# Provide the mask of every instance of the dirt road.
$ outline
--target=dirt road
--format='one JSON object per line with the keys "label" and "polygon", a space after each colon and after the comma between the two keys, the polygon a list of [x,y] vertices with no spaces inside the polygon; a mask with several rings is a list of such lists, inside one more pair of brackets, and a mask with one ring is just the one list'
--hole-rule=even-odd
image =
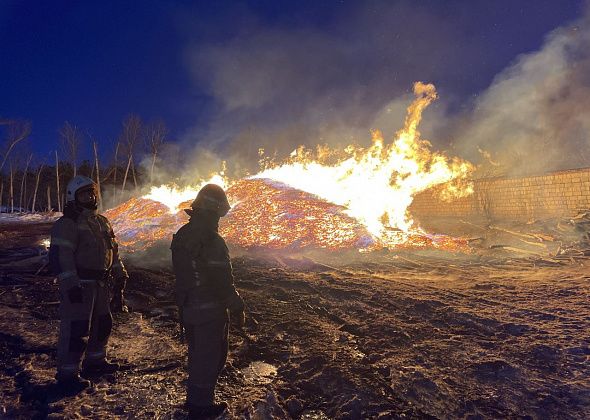
{"label": "dirt road", "polygon": [[[588,418],[590,411],[590,275],[584,266],[536,267],[531,262],[515,261],[492,265],[472,260],[444,261],[407,256],[383,255],[342,264],[321,265],[305,259],[240,257],[233,260],[237,284],[249,307],[249,319],[244,334],[232,329],[230,362],[221,379],[217,394],[231,404],[230,418],[457,418],[492,418],[529,416],[533,418]],[[127,364],[127,369],[109,377],[97,378],[92,389],[76,396],[60,398],[53,387],[57,317],[57,286],[51,276],[4,272],[0,281],[0,415],[7,417],[61,417],[186,418],[181,406],[184,398],[184,347],[179,341],[171,290],[172,276],[167,270],[148,270],[133,265],[127,295],[134,312],[117,316],[110,356]]]}

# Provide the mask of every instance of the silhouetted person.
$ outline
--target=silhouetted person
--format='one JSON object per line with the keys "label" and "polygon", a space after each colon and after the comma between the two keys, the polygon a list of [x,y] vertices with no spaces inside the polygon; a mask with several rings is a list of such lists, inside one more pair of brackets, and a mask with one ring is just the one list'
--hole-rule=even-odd
{"label": "silhouetted person", "polygon": [[112,228],[106,217],[98,214],[97,185],[90,179],[83,176],[76,176],[67,185],[65,213],[52,227],[49,257],[51,270],[58,276],[60,297],[60,324],[57,354],[57,371],[56,378],[61,390],[68,392],[78,392],[90,385],[89,381],[80,377],[81,369],[83,376],[115,372],[119,368],[118,364],[108,362],[106,349],[112,327],[112,317],[109,305],[109,280],[114,279],[114,294],[111,304],[115,310],[126,310],[123,299],[123,290],[128,279],[128,275],[118,253],[118,246]]}
{"label": "silhouetted person", "polygon": [[173,267],[176,278],[176,298],[188,345],[188,359],[187,406],[191,417],[214,416],[221,414],[227,407],[227,403],[223,402],[215,403],[214,392],[218,377],[227,360],[228,346],[229,313],[233,322],[241,328],[245,320],[243,300],[235,289],[229,252],[225,242],[218,232],[219,219],[228,213],[230,206],[223,188],[209,183],[200,190],[188,213],[191,219],[174,235],[171,246]]}

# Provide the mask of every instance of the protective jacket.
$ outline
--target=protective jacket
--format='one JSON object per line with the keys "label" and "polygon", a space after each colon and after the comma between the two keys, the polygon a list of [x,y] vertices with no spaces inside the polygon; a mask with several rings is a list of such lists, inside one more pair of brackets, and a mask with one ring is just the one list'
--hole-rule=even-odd
{"label": "protective jacket", "polygon": [[115,280],[115,288],[120,290],[124,288],[128,275],[118,253],[118,246],[112,229],[106,217],[97,214],[96,210],[75,210],[73,204],[69,203],[64,211],[64,216],[55,223],[52,230],[49,256],[51,269],[58,276],[60,296],[60,328],[57,352],[58,371],[57,376],[62,378],[71,377],[78,374],[83,356],[85,365],[98,365],[105,361],[108,341],[112,328],[112,317],[109,306],[109,291],[106,284],[110,271]]}
{"label": "protective jacket", "polygon": [[243,312],[244,304],[235,288],[228,248],[224,240],[217,231],[219,216],[214,212],[202,209],[193,209],[189,222],[174,235],[171,246],[173,266],[176,277],[176,298],[187,339],[188,351],[187,405],[198,407],[212,406],[214,399],[214,391],[218,377],[227,360],[229,321],[228,312]]}
{"label": "protective jacket", "polygon": [[64,280],[68,283],[77,284],[80,279],[89,279],[100,280],[100,275],[112,269],[113,278],[121,280],[127,279],[128,275],[120,258],[117,244],[113,230],[107,218],[99,214],[94,210],[85,209],[79,212],[69,209],[54,225],[51,233],[50,262],[51,268],[60,280]]}
{"label": "protective jacket", "polygon": [[[218,218],[206,211],[197,210],[188,223],[181,228],[173,237],[171,246],[173,267],[176,278],[175,288],[176,294],[176,300],[179,307],[201,307],[205,308],[217,305],[225,309],[231,307],[236,300],[241,301],[235,288],[232,267],[227,246],[224,240],[218,233]],[[186,319],[185,321],[191,322],[198,321],[193,319]]]}

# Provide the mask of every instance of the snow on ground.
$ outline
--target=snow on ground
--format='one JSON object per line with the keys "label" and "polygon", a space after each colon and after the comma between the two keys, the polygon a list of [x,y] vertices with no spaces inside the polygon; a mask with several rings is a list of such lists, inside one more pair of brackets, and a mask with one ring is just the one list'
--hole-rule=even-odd
{"label": "snow on ground", "polygon": [[46,223],[53,222],[63,215],[62,213],[56,212],[49,212],[47,213],[0,213],[0,225],[5,224],[12,224],[41,223]]}

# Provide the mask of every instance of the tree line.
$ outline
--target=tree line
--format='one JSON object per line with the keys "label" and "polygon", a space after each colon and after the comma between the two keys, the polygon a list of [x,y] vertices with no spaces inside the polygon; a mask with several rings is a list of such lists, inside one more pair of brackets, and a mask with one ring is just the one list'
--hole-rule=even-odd
{"label": "tree line", "polygon": [[[123,121],[121,131],[108,158],[101,156],[98,145],[98,140],[87,134],[76,125],[66,121],[59,130],[57,146],[49,157],[41,158],[32,151],[30,142],[31,126],[30,121],[0,118],[0,134],[4,136],[0,144],[0,212],[31,212],[62,211],[65,203],[66,185],[71,178],[77,175],[84,175],[94,180],[99,187],[99,194],[111,204],[115,204],[126,198],[128,192],[144,183],[153,181],[157,162],[167,138],[168,132],[164,122],[156,121],[145,124],[138,115],[130,115]],[[81,159],[80,152],[87,145],[92,147],[92,159]],[[138,165],[142,161],[150,164]]]}

